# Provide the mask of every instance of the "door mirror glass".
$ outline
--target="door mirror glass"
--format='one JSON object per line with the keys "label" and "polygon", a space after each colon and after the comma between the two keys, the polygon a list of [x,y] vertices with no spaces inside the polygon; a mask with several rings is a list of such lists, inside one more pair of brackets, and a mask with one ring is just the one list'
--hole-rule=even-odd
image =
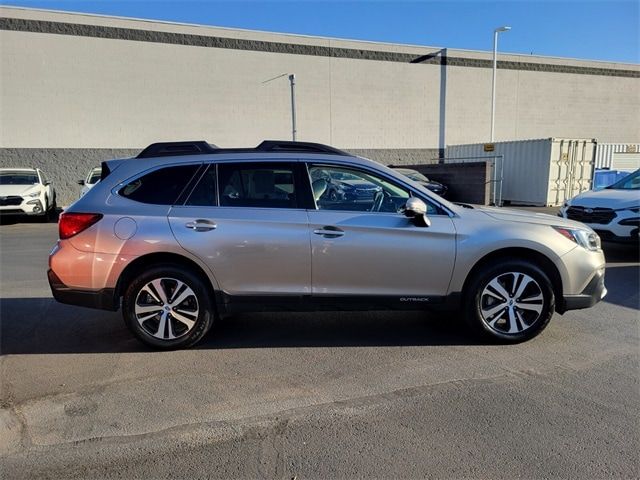
{"label": "door mirror glass", "polygon": [[86,185],[85,184],[85,181],[83,180],[78,180],[77,183],[82,186]]}
{"label": "door mirror glass", "polygon": [[431,223],[427,216],[427,206],[420,198],[410,197],[405,204],[404,213],[405,216],[411,219],[416,226],[429,227]]}

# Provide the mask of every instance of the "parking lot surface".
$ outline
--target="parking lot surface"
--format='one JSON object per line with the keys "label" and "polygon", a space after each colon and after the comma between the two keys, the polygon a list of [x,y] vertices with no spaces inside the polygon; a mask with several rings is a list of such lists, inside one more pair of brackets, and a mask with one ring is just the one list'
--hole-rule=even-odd
{"label": "parking lot surface", "polygon": [[466,334],[455,316],[414,313],[243,314],[219,322],[199,346],[185,351],[155,352],[139,344],[127,331],[119,314],[57,304],[52,298],[46,280],[47,256],[57,237],[56,224],[17,223],[0,225],[1,358],[0,459],[4,478],[153,478],[162,477],[341,478],[345,477],[408,478],[639,478],[640,470],[639,262],[637,249],[606,245],[608,297],[594,308],[555,316],[547,330],[531,342],[508,346],[485,344]]}

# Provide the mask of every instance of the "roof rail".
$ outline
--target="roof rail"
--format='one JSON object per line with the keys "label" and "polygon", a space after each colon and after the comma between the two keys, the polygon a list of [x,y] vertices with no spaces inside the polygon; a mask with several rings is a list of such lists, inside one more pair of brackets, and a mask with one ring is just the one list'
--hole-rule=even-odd
{"label": "roof rail", "polygon": [[136,158],[147,158],[167,156],[192,155],[197,154],[214,153],[218,148],[214,145],[209,144],[205,141],[183,141],[179,142],[161,142],[151,144],[138,154]]}
{"label": "roof rail", "polygon": [[289,141],[265,140],[255,148],[256,151],[271,152],[293,152],[316,153],[322,153],[342,155],[349,155],[348,153],[338,149],[323,144],[307,142]]}
{"label": "roof rail", "polygon": [[254,148],[221,148],[203,141],[162,142],[151,144],[135,157],[139,159],[168,156],[207,154],[262,152],[299,153],[321,153],[348,156],[347,152],[325,145],[317,143],[290,141],[265,140]]}

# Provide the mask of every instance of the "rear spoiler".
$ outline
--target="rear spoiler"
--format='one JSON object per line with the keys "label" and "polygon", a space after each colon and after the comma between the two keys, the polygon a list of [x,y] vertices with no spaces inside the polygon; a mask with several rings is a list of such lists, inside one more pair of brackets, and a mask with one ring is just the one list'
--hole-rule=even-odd
{"label": "rear spoiler", "polygon": [[100,180],[102,181],[116,169],[123,162],[128,159],[115,159],[113,160],[109,160],[101,162],[101,173]]}
{"label": "rear spoiler", "polygon": [[108,162],[102,162],[101,165],[101,174],[100,179],[103,180],[111,173],[111,171],[107,163]]}

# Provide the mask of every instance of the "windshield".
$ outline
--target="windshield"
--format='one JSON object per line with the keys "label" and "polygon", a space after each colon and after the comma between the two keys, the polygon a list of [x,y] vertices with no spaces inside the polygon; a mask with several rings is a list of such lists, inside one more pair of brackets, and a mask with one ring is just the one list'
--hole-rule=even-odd
{"label": "windshield", "polygon": [[422,182],[429,182],[429,180],[426,176],[419,172],[411,169],[396,169],[398,172],[406,176],[412,180]]}
{"label": "windshield", "polygon": [[333,179],[341,181],[354,181],[363,180],[362,178],[350,173],[346,172],[332,171],[330,175]]}
{"label": "windshield", "polygon": [[610,189],[631,190],[636,190],[640,189],[640,170],[637,170],[619,181],[606,188]]}
{"label": "windshield", "polygon": [[89,184],[93,184],[97,183],[100,179],[101,175],[101,170],[96,170],[92,171],[89,178],[87,182]]}
{"label": "windshield", "polygon": [[38,183],[38,178],[36,173],[26,172],[0,172],[0,185],[32,185]]}

